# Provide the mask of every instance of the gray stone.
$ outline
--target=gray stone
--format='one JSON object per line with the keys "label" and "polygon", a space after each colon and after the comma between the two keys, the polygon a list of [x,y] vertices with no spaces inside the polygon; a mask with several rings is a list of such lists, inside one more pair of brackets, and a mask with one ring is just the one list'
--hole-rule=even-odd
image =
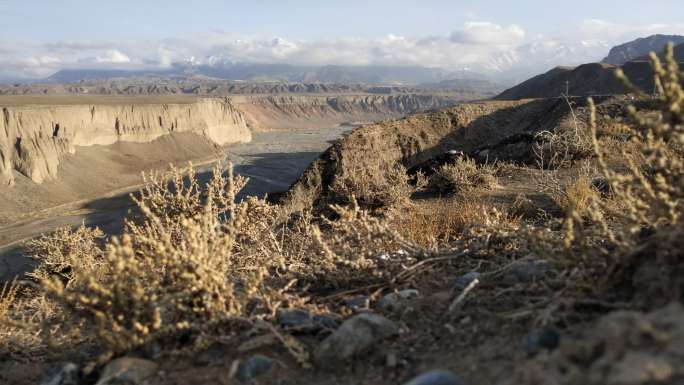
{"label": "gray stone", "polygon": [[274,367],[274,360],[262,355],[255,355],[244,361],[239,364],[235,375],[238,380],[243,383],[248,383],[254,381],[258,377],[267,373]]}
{"label": "gray stone", "polygon": [[557,349],[560,343],[560,332],[554,327],[550,326],[546,326],[541,328],[533,330],[524,337],[522,341],[522,348],[529,356],[533,356],[544,350],[551,351]]}
{"label": "gray stone", "polygon": [[369,309],[370,299],[366,296],[359,296],[351,299],[346,302],[346,306],[353,310],[353,311],[357,311],[365,309]]}
{"label": "gray stone", "polygon": [[513,279],[519,282],[527,283],[539,280],[545,277],[551,270],[548,262],[544,260],[523,259],[513,262],[508,269],[508,275]]}
{"label": "gray stone", "polygon": [[278,309],[276,316],[278,323],[284,328],[296,328],[304,326],[307,326],[312,323],[312,317],[310,313],[304,310],[296,309]]}
{"label": "gray stone", "polygon": [[314,324],[318,326],[322,329],[336,329],[340,325],[340,321],[336,318],[326,315],[313,315],[313,320]]}
{"label": "gray stone", "polygon": [[213,344],[206,349],[200,352],[195,356],[193,360],[193,364],[197,366],[207,366],[213,363],[220,361],[224,358],[226,353],[224,345],[217,343]]}
{"label": "gray stone", "polygon": [[462,380],[451,372],[443,370],[433,370],[422,374],[405,383],[404,385],[462,385],[464,384]]}
{"label": "gray stone", "polygon": [[340,323],[333,317],[325,315],[312,314],[307,311],[298,309],[279,309],[276,315],[277,321],[284,329],[297,332],[317,332],[324,329],[335,329]]}
{"label": "gray stone", "polygon": [[314,359],[317,364],[322,367],[331,367],[339,364],[340,360],[345,360],[350,358],[369,349],[375,342],[389,337],[398,334],[399,328],[395,323],[388,319],[379,315],[370,313],[361,313],[347,320],[332,334],[322,341],[314,352]]}
{"label": "gray stone", "polygon": [[480,279],[481,274],[476,271],[471,271],[461,276],[453,283],[451,287],[453,290],[462,291],[476,279]]}
{"label": "gray stone", "polygon": [[414,289],[406,289],[398,292],[393,292],[386,295],[381,298],[377,303],[378,307],[384,310],[391,311],[396,311],[400,310],[405,307],[406,304],[409,299],[416,298],[420,295],[419,291]]}
{"label": "gray stone", "polygon": [[96,385],[135,385],[142,384],[144,380],[155,375],[158,369],[158,364],[152,361],[144,359],[132,357],[123,357],[114,360],[107,364]]}
{"label": "gray stone", "polygon": [[78,366],[72,363],[66,363],[60,368],[55,372],[54,371],[48,375],[46,379],[41,382],[41,385],[78,385],[80,376],[79,375],[79,370]]}

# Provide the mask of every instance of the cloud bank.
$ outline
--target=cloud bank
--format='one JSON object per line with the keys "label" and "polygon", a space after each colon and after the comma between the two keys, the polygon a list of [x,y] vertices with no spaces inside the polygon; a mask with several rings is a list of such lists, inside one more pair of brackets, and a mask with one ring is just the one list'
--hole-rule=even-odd
{"label": "cloud bank", "polygon": [[655,33],[684,33],[684,24],[674,25],[656,24],[636,26],[623,25],[602,20],[588,19],[576,26],[571,33],[559,33],[555,36],[531,36],[521,25],[503,25],[485,21],[471,21],[446,36],[407,37],[392,34],[376,39],[293,40],[274,36],[242,36],[220,31],[176,37],[153,41],[58,41],[47,43],[12,41],[0,42],[0,79],[34,79],[46,77],[61,69],[165,69],[176,63],[211,65],[230,62],[263,63],[281,63],[297,65],[404,65],[438,67],[450,70],[466,69],[496,76],[514,76],[521,77],[559,65],[571,65],[600,60],[612,45]]}

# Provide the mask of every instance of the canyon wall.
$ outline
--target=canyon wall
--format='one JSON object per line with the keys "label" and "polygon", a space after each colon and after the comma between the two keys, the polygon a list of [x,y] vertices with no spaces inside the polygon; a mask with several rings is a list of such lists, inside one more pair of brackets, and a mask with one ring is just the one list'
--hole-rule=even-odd
{"label": "canyon wall", "polygon": [[78,152],[78,147],[99,145],[106,146],[121,142],[148,143],[164,135],[189,132],[201,135],[219,145],[249,141],[253,131],[312,129],[335,126],[346,123],[355,124],[397,118],[416,112],[437,109],[458,103],[458,99],[450,95],[398,94],[383,95],[367,94],[326,95],[317,94],[249,95],[238,95],[227,98],[200,98],[181,96],[124,97],[118,96],[12,96],[0,97],[2,116],[0,120],[0,185],[13,184],[15,172],[23,174],[37,184],[58,177],[58,168],[63,155]]}
{"label": "canyon wall", "polygon": [[441,108],[457,104],[460,100],[456,97],[448,95],[407,94],[376,95],[368,94],[327,96],[323,95],[257,95],[234,96],[230,98],[234,103],[245,115],[253,129],[257,131],[266,131],[282,129],[308,129],[333,126],[339,124],[357,122],[371,122],[401,117],[412,113]]}
{"label": "canyon wall", "polygon": [[55,98],[54,104],[44,103],[40,104],[0,105],[2,116],[0,120],[0,184],[12,184],[14,170],[39,183],[56,177],[60,158],[66,153],[75,153],[77,146],[109,145],[119,142],[145,143],[175,132],[192,132],[203,136],[220,145],[251,140],[251,134],[243,114],[226,99],[191,99],[182,102],[166,103],[140,103],[132,99],[102,102],[95,104],[73,103],[61,104],[59,99]]}

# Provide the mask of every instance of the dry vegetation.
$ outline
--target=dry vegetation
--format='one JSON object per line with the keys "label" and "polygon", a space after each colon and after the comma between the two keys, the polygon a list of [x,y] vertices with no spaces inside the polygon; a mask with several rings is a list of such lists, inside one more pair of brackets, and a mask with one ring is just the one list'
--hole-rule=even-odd
{"label": "dry vegetation", "polygon": [[[468,156],[441,166],[430,178],[408,175],[403,165],[378,157],[374,167],[355,167],[369,162],[345,157],[325,199],[325,211],[314,205],[310,190],[293,190],[287,205],[274,205],[252,197],[236,203],[235,195],[246,182],[217,168],[207,186],[200,186],[191,168],[151,176],[137,203],[142,215],[129,219],[122,237],[106,240],[98,229],[63,229],[34,241],[32,251],[40,263],[29,282],[6,285],[0,294],[0,357],[7,359],[54,356],[91,363],[86,370],[94,370],[113,357],[155,346],[180,354],[203,347],[215,337],[244,331],[263,322],[272,323],[278,308],[300,308],[348,315],[342,299],[355,293],[380,293],[407,286],[431,285],[428,281],[482,267],[493,282],[476,303],[487,311],[468,313],[470,317],[494,317],[498,322],[525,317],[534,326],[587,320],[619,305],[651,308],[670,300],[681,301],[684,290],[682,199],[684,195],[684,93],[680,85],[681,74],[669,48],[666,65],[653,58],[659,97],[647,111],[629,107],[629,118],[618,122],[598,116],[591,101],[583,124],[581,115],[554,133],[546,133],[537,150],[541,164],[532,183],[562,211],[562,219],[518,193],[505,202],[497,201],[497,186],[518,169],[506,164],[479,164]],[[553,264],[556,273],[537,286],[504,288],[506,271],[515,260],[537,256]],[[285,349],[305,368],[310,367],[308,350],[293,337],[271,325]],[[600,309],[578,314],[577,307],[588,304]],[[428,190],[449,196],[415,198]],[[521,212],[537,212],[532,220]]]}
{"label": "dry vegetation", "polygon": [[496,165],[484,164],[477,164],[474,159],[466,158],[459,158],[455,162],[442,165],[430,178],[428,186],[442,193],[447,192],[454,192],[462,194],[479,189],[491,189],[495,187],[497,182],[495,174],[496,172]]}

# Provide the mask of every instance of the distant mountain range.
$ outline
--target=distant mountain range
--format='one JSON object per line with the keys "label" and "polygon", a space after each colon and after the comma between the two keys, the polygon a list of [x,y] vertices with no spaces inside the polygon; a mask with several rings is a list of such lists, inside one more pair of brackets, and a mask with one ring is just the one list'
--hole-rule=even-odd
{"label": "distant mountain range", "polygon": [[283,64],[257,64],[224,62],[220,63],[197,65],[182,63],[175,64],[172,68],[161,70],[98,70],[76,69],[61,70],[44,81],[51,82],[70,83],[86,80],[104,80],[116,78],[146,77],[183,78],[201,76],[217,79],[247,81],[317,83],[353,83],[393,85],[413,85],[425,83],[433,83],[454,79],[486,81],[486,76],[470,71],[447,71],[442,69],[413,66],[298,66]]}
{"label": "distant mountain range", "polygon": [[[139,70],[86,69],[64,69],[37,83],[55,83],[76,85],[80,82],[119,79],[135,80],[147,85],[167,81],[203,84],[203,79],[212,82],[224,81],[258,83],[293,83],[310,85],[321,84],[362,84],[376,86],[419,87],[432,90],[449,89],[483,94],[493,94],[504,88],[500,84],[515,84],[528,79],[500,94],[499,98],[551,97],[560,95],[568,87],[572,95],[585,95],[603,93],[618,93],[624,91],[613,75],[616,66],[624,66],[645,88],[649,86],[648,66],[633,64],[646,61],[649,51],[660,51],[667,42],[679,43],[677,50],[680,60],[684,60],[684,36],[670,35],[654,35],[639,39],[611,48],[601,41],[584,41],[574,44],[564,44],[553,42],[527,44],[502,53],[475,67],[455,71],[417,66],[344,66],[334,65],[316,66],[281,64],[268,64],[235,62],[220,56],[174,63],[170,68]],[[585,64],[603,56],[610,51],[601,63]],[[567,66],[554,68],[560,63]],[[217,90],[227,88],[221,84]],[[534,74],[545,73],[529,78]]]}
{"label": "distant mountain range", "polygon": [[490,78],[495,79],[502,83],[511,85],[516,84],[535,75],[560,65],[565,66],[573,66],[597,60],[604,55],[611,47],[604,42],[598,41],[585,41],[574,44],[551,42],[542,42],[523,45],[499,54],[484,64],[480,71],[487,74]]}

